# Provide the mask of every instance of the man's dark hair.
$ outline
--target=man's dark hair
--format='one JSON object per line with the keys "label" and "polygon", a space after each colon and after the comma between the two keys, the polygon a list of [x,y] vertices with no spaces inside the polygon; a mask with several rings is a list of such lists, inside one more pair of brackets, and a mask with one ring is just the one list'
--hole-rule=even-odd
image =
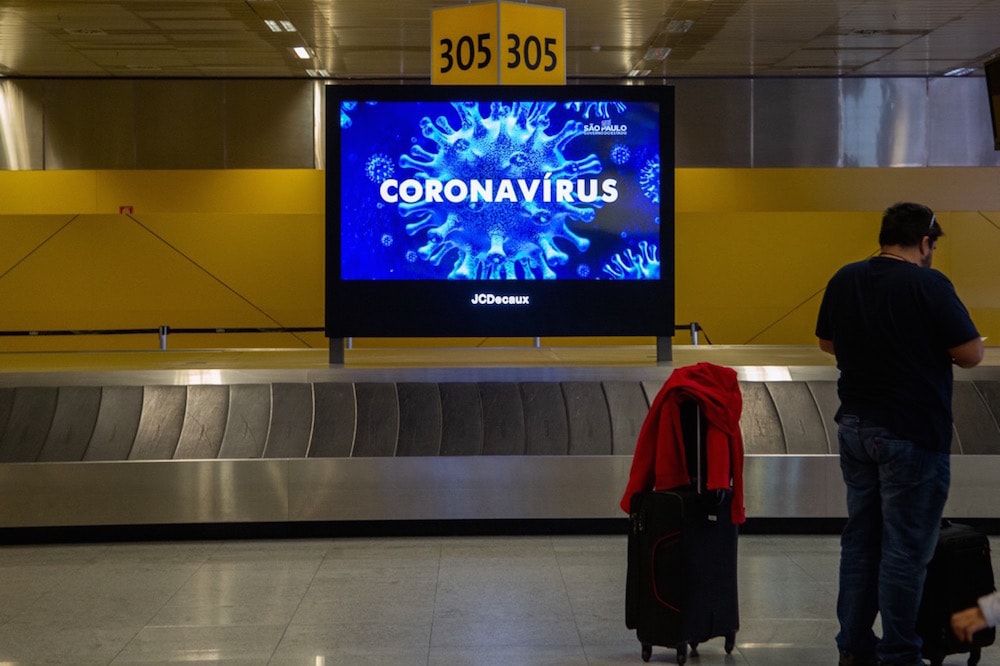
{"label": "man's dark hair", "polygon": [[881,246],[896,245],[904,247],[918,246],[924,236],[928,236],[932,243],[944,234],[932,210],[924,205],[913,203],[897,203],[884,210],[879,238],[879,242]]}

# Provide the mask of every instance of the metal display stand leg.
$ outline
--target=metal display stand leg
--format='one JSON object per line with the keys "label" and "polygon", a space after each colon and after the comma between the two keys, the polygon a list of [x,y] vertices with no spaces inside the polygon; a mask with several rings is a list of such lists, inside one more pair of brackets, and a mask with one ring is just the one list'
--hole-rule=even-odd
{"label": "metal display stand leg", "polygon": [[344,365],[345,361],[345,338],[329,338],[329,365]]}
{"label": "metal display stand leg", "polygon": [[672,362],[672,337],[657,337],[656,346],[656,359],[657,363],[668,364]]}

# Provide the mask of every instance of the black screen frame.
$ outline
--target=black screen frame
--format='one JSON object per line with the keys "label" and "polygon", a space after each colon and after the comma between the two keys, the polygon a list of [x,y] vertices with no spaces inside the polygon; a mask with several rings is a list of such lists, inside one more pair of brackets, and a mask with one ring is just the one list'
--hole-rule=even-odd
{"label": "black screen frame", "polygon": [[1000,151],[1000,55],[984,63],[984,69],[986,77],[987,91],[991,117],[994,142],[994,149]]}
{"label": "black screen frame", "polygon": [[[328,338],[369,337],[405,337],[674,336],[674,289],[674,89],[666,85],[585,84],[559,87],[525,86],[335,85],[326,86],[326,258],[325,331]],[[344,280],[341,276],[341,185],[340,101],[416,101],[420,100],[491,101],[542,101],[567,102],[591,100],[657,102],[660,110],[659,144],[660,164],[659,240],[660,280]],[[531,306],[471,307],[471,298],[480,293],[510,296],[528,295]]]}

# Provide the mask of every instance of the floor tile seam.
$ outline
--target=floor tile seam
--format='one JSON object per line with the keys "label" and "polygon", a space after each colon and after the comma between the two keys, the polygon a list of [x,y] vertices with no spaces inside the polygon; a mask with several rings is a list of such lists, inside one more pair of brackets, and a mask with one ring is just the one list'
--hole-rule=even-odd
{"label": "floor tile seam", "polygon": [[437,562],[432,602],[430,605],[430,616],[428,619],[428,626],[424,656],[424,666],[430,666],[433,641],[434,627],[434,623],[437,612],[438,602],[438,594],[442,581],[441,577],[445,543],[435,539],[434,544],[437,554]]}
{"label": "floor tile seam", "polygon": [[558,550],[555,546],[555,537],[551,537],[550,540],[562,582],[563,593],[565,597],[565,601],[571,615],[579,647],[586,656],[584,636],[580,624],[580,620],[573,600],[573,596],[570,592],[565,570],[564,565],[559,556]]}
{"label": "floor tile seam", "polygon": [[172,593],[156,609],[151,611],[149,615],[141,624],[131,637],[121,647],[109,663],[114,663],[138,638],[143,631],[151,626],[151,622],[159,613],[163,611],[172,600],[176,598],[179,593],[196,575],[209,560],[210,562],[211,555],[217,552],[221,546],[221,542],[218,542],[213,549],[204,555],[196,567],[193,567],[190,573],[183,582],[179,583]]}
{"label": "floor tile seam", "polygon": [[318,560],[308,583],[303,589],[302,593],[294,609],[288,616],[287,621],[283,623],[281,633],[273,648],[267,660],[269,664],[274,659],[292,624],[295,617],[301,608],[305,599],[313,585],[316,581],[319,573],[330,554],[329,546],[324,550],[323,557]]}

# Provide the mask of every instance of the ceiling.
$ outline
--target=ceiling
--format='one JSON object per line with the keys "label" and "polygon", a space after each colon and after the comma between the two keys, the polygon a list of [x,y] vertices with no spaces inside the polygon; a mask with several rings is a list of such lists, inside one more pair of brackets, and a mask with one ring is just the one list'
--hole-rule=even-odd
{"label": "ceiling", "polygon": [[[429,79],[431,66],[431,16],[434,9],[470,4],[453,0],[0,0],[0,75],[22,77],[241,77],[391,79]],[[1000,52],[1000,0],[537,0],[530,4],[566,8],[566,71],[569,78],[640,76],[665,77],[830,76],[938,76],[962,67],[974,68],[972,75],[982,75],[982,61]],[[291,21],[295,32],[272,32],[263,20]],[[298,45],[312,50],[313,59],[298,60],[291,50]]]}

